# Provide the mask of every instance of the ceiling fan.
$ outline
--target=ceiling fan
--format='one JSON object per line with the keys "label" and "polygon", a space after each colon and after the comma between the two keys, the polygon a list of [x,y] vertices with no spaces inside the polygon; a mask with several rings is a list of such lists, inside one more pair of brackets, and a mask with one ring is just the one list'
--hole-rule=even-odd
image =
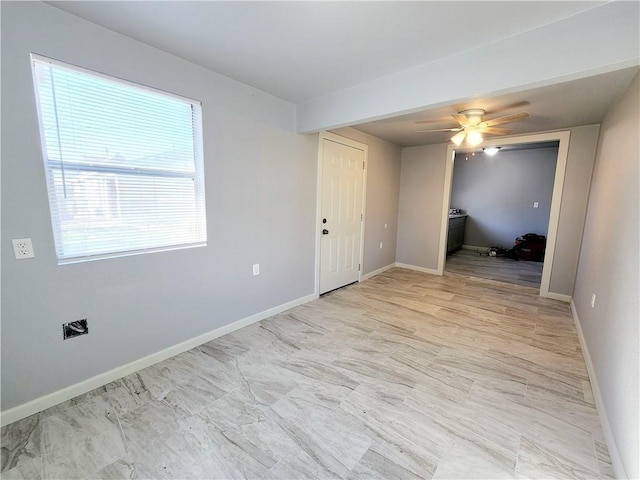
{"label": "ceiling fan", "polygon": [[494,126],[524,119],[529,117],[528,112],[522,112],[488,120],[482,120],[486,112],[482,109],[467,109],[451,116],[458,122],[460,126],[455,128],[451,128],[427,130],[419,130],[416,132],[458,132],[450,139],[456,146],[460,146],[465,139],[468,145],[473,146],[479,145],[483,140],[482,134],[499,135],[511,134],[512,130],[504,128],[497,128]]}

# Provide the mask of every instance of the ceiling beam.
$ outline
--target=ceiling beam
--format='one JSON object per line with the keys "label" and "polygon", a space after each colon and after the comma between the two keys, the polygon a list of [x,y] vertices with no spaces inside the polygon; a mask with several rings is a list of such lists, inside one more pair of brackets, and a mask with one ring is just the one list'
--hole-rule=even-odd
{"label": "ceiling beam", "polygon": [[640,2],[611,2],[571,17],[477,48],[316,99],[297,106],[297,132],[309,133],[382,119],[466,101],[475,98],[505,94],[569,81],[640,65],[640,38],[638,20],[640,13]]}

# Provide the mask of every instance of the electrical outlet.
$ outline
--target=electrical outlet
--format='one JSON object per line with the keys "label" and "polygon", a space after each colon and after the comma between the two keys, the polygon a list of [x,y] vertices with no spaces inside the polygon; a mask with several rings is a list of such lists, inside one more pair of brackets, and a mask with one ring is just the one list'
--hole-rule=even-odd
{"label": "electrical outlet", "polygon": [[260,274],[259,264],[253,264],[253,275],[255,276]]}
{"label": "electrical outlet", "polygon": [[537,208],[535,209],[539,208],[539,202],[534,202],[533,204],[533,208]]}
{"label": "electrical outlet", "polygon": [[592,293],[591,302],[591,308],[593,308],[595,307],[596,295],[595,293]]}
{"label": "electrical outlet", "polygon": [[383,247],[383,242],[380,242],[379,247],[381,250]]}
{"label": "electrical outlet", "polygon": [[384,227],[386,230],[388,227],[388,226],[385,222]]}
{"label": "electrical outlet", "polygon": [[32,244],[31,238],[24,238],[22,239],[14,239],[12,240],[15,258],[20,259],[34,258],[34,252]]}

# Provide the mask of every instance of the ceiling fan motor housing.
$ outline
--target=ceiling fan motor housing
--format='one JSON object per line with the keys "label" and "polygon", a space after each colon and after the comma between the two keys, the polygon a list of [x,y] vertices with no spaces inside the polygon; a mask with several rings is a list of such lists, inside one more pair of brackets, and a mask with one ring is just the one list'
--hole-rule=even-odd
{"label": "ceiling fan motor housing", "polygon": [[484,109],[468,109],[460,112],[460,114],[465,115],[471,125],[478,125],[482,121],[483,117],[486,113]]}

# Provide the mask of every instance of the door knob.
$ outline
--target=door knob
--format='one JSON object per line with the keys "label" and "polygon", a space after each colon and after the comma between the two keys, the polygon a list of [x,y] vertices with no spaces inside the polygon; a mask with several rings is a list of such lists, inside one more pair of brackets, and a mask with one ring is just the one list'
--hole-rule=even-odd
{"label": "door knob", "polygon": [[323,218],[322,221],[323,224],[326,224],[327,223],[327,219],[325,218]]}
{"label": "door knob", "polygon": [[326,235],[330,232],[326,229],[323,229],[322,232],[323,235]]}

